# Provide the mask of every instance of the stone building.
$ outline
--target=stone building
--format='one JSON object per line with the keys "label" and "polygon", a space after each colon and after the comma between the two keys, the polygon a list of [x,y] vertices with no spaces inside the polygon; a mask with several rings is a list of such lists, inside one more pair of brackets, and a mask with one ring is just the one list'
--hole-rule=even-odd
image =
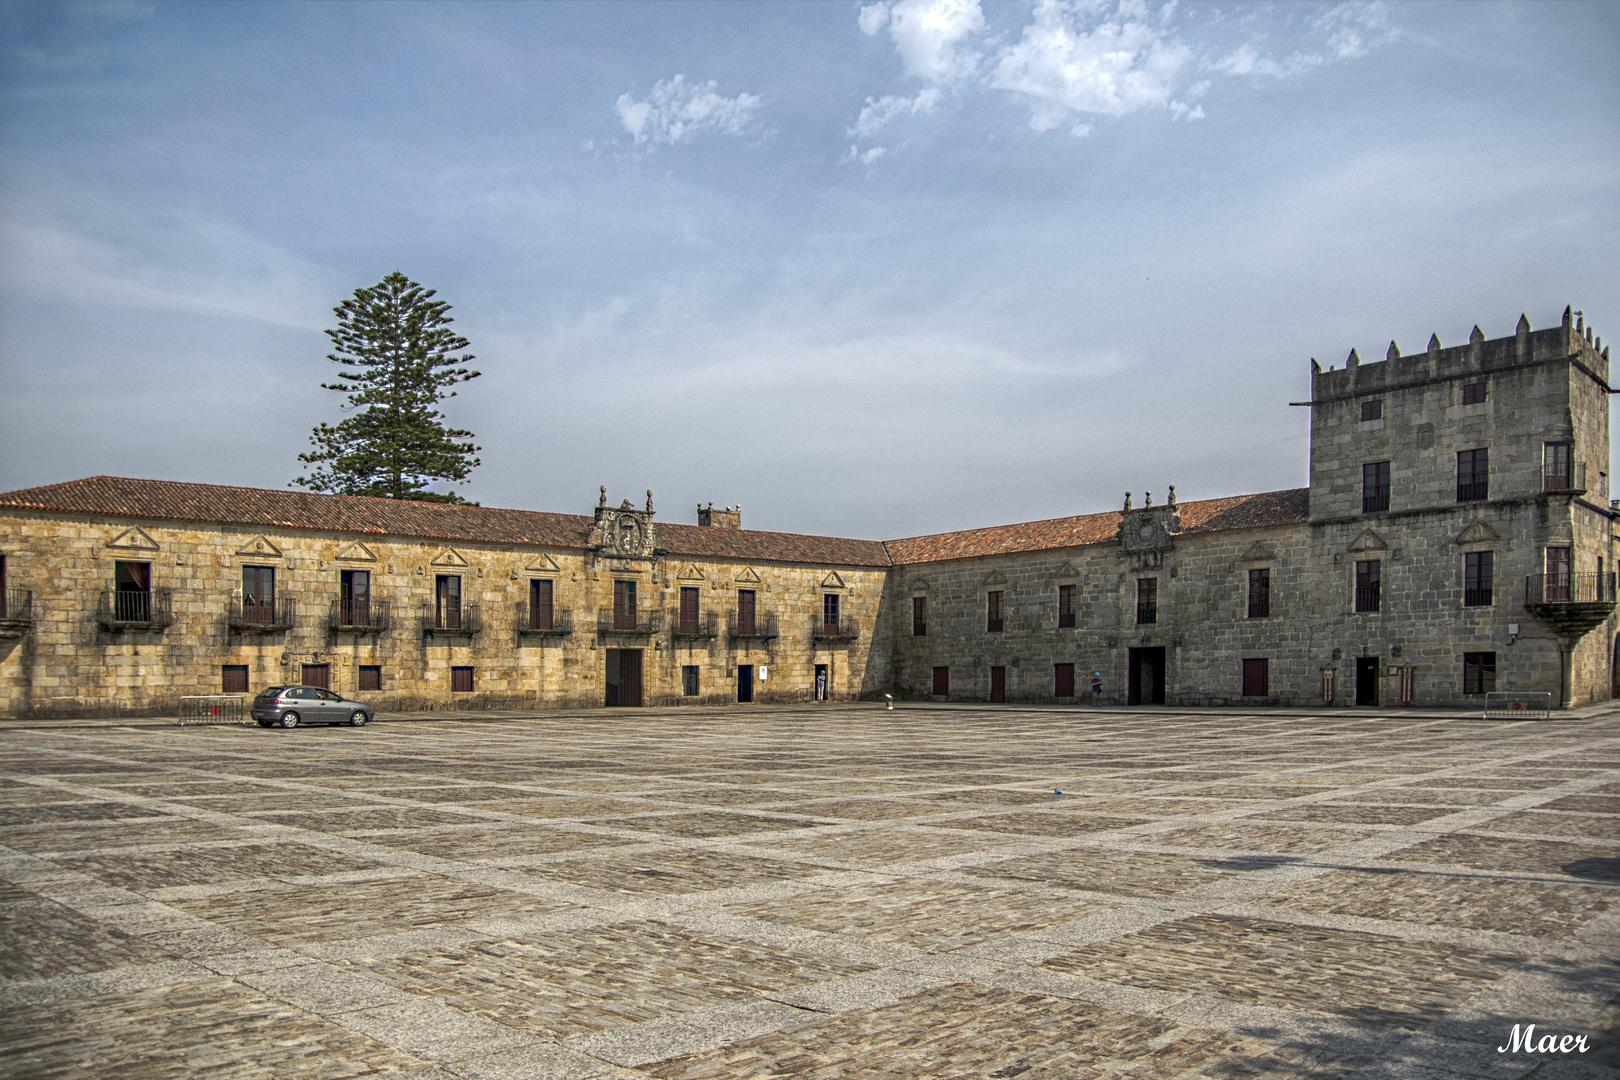
{"label": "stone building", "polygon": [[293,680],[329,686],[387,709],[541,707],[898,698],[979,702],[1378,706],[1475,704],[1490,690],[1545,691],[1567,706],[1616,696],[1614,508],[1608,498],[1608,354],[1569,311],[1558,327],[1487,341],[1476,327],[1467,344],[1403,356],[1392,342],[1384,361],[1311,371],[1309,488],[1177,503],[1175,492],[1112,512],[882,542],[743,530],[740,509],[699,508],[697,526],[656,522],[652,503],[609,505],[605,490],[589,516],[99,477],[0,495],[0,715],[171,711],[180,694],[246,693]]}

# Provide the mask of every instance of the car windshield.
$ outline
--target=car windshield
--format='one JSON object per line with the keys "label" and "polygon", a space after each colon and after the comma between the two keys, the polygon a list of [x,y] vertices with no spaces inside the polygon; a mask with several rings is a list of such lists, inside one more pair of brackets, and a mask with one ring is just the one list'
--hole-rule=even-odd
{"label": "car windshield", "polygon": [[278,696],[287,688],[284,687],[271,687],[265,689],[258,694],[256,700],[263,701],[275,699]]}

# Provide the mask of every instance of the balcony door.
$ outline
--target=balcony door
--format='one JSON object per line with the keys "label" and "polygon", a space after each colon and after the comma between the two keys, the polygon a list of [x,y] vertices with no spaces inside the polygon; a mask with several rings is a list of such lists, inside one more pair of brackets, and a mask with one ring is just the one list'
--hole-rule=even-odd
{"label": "balcony door", "polygon": [[117,561],[115,565],[115,619],[128,622],[145,622],[151,620],[150,563]]}
{"label": "balcony door", "polygon": [[635,630],[637,623],[636,581],[615,580],[614,585],[614,612],[613,621],[614,629],[623,630]]}
{"label": "balcony door", "polygon": [[370,572],[362,570],[345,570],[340,572],[340,624],[356,626],[370,626]]}
{"label": "balcony door", "polygon": [[754,589],[739,589],[737,595],[737,632],[739,636],[750,637],[754,636],[756,631],[756,594]]}
{"label": "balcony door", "polygon": [[462,578],[457,575],[438,575],[436,578],[435,629],[455,630],[460,629],[462,621]]}
{"label": "balcony door", "polygon": [[245,621],[269,623],[273,620],[275,593],[275,572],[273,567],[244,566],[243,571],[243,613]]}

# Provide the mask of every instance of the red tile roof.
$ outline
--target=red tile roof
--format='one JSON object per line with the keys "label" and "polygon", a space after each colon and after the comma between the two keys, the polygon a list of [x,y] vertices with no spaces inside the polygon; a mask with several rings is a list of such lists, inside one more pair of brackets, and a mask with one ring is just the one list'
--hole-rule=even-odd
{"label": "red tile roof", "polygon": [[[894,564],[899,565],[1070,547],[1110,541],[1116,536],[1122,513],[1116,511],[887,541],[885,545]],[[1182,534],[1300,523],[1308,520],[1308,488],[1180,503]]]}

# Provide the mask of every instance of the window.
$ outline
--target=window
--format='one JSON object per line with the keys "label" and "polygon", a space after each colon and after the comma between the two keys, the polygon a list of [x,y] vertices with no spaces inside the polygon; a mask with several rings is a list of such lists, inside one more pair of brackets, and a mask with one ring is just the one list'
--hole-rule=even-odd
{"label": "window", "polygon": [[1496,683],[1496,654],[1492,652],[1469,652],[1464,654],[1464,669],[1463,690],[1464,694],[1486,694],[1494,691]]}
{"label": "window", "polygon": [[222,693],[231,694],[244,694],[248,692],[249,686],[248,665],[224,665],[221,670],[221,687]]}
{"label": "window", "polygon": [[554,628],[554,598],[555,586],[553,581],[545,579],[531,579],[529,589],[529,630],[548,631]]}
{"label": "window", "polygon": [[1488,449],[1476,449],[1457,452],[1457,493],[1456,498],[1458,502],[1488,499]]}
{"label": "window", "polygon": [[378,691],[382,690],[381,667],[377,665],[360,665],[358,669],[358,691]]}
{"label": "window", "polygon": [[615,629],[632,630],[636,628],[637,614],[636,581],[615,580],[614,585],[614,601],[613,624]]}
{"label": "window", "polygon": [[243,566],[243,621],[271,623],[274,618],[275,583],[275,571],[273,567]]}
{"label": "window", "polygon": [[1569,443],[1546,443],[1544,449],[1543,490],[1567,490],[1572,487],[1571,468],[1571,447]]}
{"label": "window", "polygon": [[1269,618],[1269,602],[1270,590],[1269,567],[1259,569],[1250,569],[1248,577],[1248,618]]}
{"label": "window", "polygon": [[1058,628],[1073,628],[1076,624],[1074,604],[1075,585],[1060,585],[1058,591]]}
{"label": "window", "polygon": [[933,668],[932,687],[933,696],[940,697],[945,697],[949,695],[949,666],[937,666]]}
{"label": "window", "polygon": [[839,623],[839,595],[834,593],[824,594],[824,608],[823,617],[825,632],[830,635],[838,633]]}
{"label": "window", "polygon": [[757,619],[756,612],[756,594],[754,589],[739,589],[737,595],[737,633],[741,636],[753,636],[756,632]]}
{"label": "window", "polygon": [[9,611],[7,599],[6,556],[0,553],[0,618],[8,617]]}
{"label": "window", "polygon": [[1060,698],[1073,697],[1075,693],[1075,665],[1071,663],[1059,663],[1054,665],[1054,690],[1055,696]]}
{"label": "window", "polygon": [[687,665],[682,667],[682,690],[683,696],[699,696],[699,665]]}
{"label": "window", "polygon": [[436,584],[435,629],[460,629],[462,620],[462,577],[455,575],[436,575]]}
{"label": "window", "polygon": [[1269,693],[1268,668],[1268,658],[1247,658],[1242,660],[1242,697],[1267,697]]}
{"label": "window", "polygon": [[1465,553],[1465,573],[1464,606],[1490,606],[1492,602],[1493,568],[1493,553],[1488,551]]}
{"label": "window", "polygon": [[115,577],[114,616],[120,621],[137,622],[147,622],[152,620],[150,563],[138,562],[116,561],[114,565]]}
{"label": "window", "polygon": [[1355,607],[1356,612],[1376,612],[1380,611],[1381,575],[1381,562],[1377,560],[1370,561],[1357,561],[1356,568]]}
{"label": "window", "polygon": [[1382,416],[1383,399],[1374,399],[1361,402],[1360,407],[1360,419],[1364,422],[1380,420]]}
{"label": "window", "polygon": [[1463,384],[1461,391],[1462,404],[1467,405],[1485,403],[1487,396],[1487,385],[1484,380]]}
{"label": "window", "polygon": [[470,666],[451,667],[451,692],[462,692],[469,693],[474,691],[474,668]]}
{"label": "window", "polygon": [[679,616],[678,633],[694,635],[698,632],[699,616],[699,589],[695,587],[681,587],[679,599]]}
{"label": "window", "polygon": [[1003,591],[992,591],[987,594],[987,632],[1001,632],[1004,628],[1004,622],[1002,614],[1002,607]]}
{"label": "window", "polygon": [[912,632],[914,636],[925,636],[927,632],[927,597],[913,597],[913,613]]}
{"label": "window", "polygon": [[1136,620],[1137,624],[1149,624],[1156,623],[1157,609],[1157,579],[1138,579],[1138,590]]}
{"label": "window", "polygon": [[1385,512],[1389,509],[1390,482],[1390,463],[1386,461],[1363,464],[1363,513]]}
{"label": "window", "polygon": [[1551,603],[1568,603],[1571,598],[1571,549],[1567,547],[1547,547],[1545,554],[1545,576],[1544,601]]}
{"label": "window", "polygon": [[362,570],[342,570],[340,574],[340,624],[346,626],[370,626],[370,572]]}

